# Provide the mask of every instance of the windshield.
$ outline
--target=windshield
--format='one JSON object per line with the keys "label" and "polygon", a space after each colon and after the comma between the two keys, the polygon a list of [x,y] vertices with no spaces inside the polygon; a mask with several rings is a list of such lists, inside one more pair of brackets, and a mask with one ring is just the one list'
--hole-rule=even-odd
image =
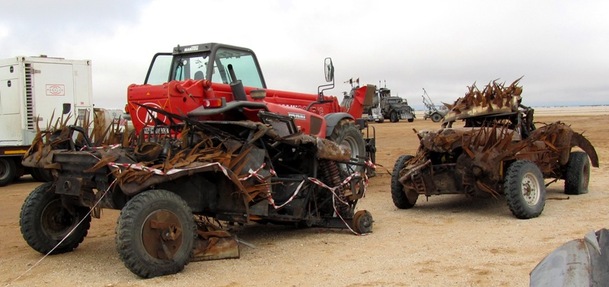
{"label": "windshield", "polygon": [[[192,53],[179,55],[163,54],[159,54],[155,55],[145,83],[156,85],[165,83],[171,80],[177,80],[182,81],[190,79],[197,80],[206,79],[216,83],[221,83],[228,84],[232,82],[229,71],[229,65],[234,70],[237,80],[241,80],[244,86],[260,88],[265,88],[262,78],[261,73],[258,68],[254,55],[245,51],[224,48],[217,49],[215,60],[210,64],[210,52]],[[172,61],[174,65],[171,69]]]}
{"label": "windshield", "polygon": [[261,74],[259,70],[253,54],[244,51],[225,48],[221,48],[217,50],[215,63],[213,70],[212,82],[230,83],[232,80],[228,71],[229,64],[233,69],[237,78],[236,80],[241,80],[244,86],[261,88],[265,88],[262,83]]}

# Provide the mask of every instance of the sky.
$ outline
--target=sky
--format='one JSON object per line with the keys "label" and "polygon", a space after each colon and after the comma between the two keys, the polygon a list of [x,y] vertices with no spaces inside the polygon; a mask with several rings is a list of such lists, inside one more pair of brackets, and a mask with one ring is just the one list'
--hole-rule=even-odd
{"label": "sky", "polygon": [[0,58],[41,55],[74,59],[92,60],[93,80],[93,102],[97,108],[123,108],[126,102],[126,92],[129,85],[143,82],[152,56],[157,52],[170,52],[174,46],[213,42],[217,42],[247,47],[256,53],[269,88],[316,94],[318,85],[324,84],[323,60],[331,56],[335,67],[336,88],[325,93],[342,98],[342,92],[350,90],[349,78],[359,79],[361,84],[372,84],[391,89],[393,94],[405,98],[416,109],[423,109],[422,96],[424,88],[435,104],[452,103],[467,92],[467,88],[475,84],[480,89],[493,80],[508,84],[521,77],[523,104],[531,106],[609,105],[609,16],[609,1],[516,0],[504,1],[464,0],[459,1],[311,0],[240,0],[222,1],[134,0],[130,1],[108,0],[3,0],[0,6]]}

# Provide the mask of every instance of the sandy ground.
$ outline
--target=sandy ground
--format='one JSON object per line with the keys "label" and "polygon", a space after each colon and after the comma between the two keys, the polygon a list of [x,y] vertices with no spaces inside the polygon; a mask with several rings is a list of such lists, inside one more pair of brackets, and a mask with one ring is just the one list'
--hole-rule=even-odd
{"label": "sandy ground", "polygon": [[[345,230],[333,230],[316,228],[300,229],[284,226],[249,225],[236,235],[256,248],[241,246],[241,259],[233,259],[191,263],[179,274],[144,280],[131,273],[120,260],[114,246],[114,230],[118,211],[105,210],[101,219],[94,219],[88,236],[73,253],[44,257],[27,246],[19,231],[19,211],[26,196],[38,183],[25,176],[14,184],[0,189],[3,199],[0,203],[0,286],[243,286],[528,286],[530,271],[548,254],[567,241],[583,237],[587,232],[609,227],[609,179],[606,175],[609,156],[609,112],[604,108],[576,114],[546,111],[537,116],[536,120],[546,122],[561,120],[587,136],[595,146],[600,157],[601,167],[593,169],[589,194],[575,196],[564,195],[562,180],[549,186],[545,210],[539,218],[524,221],[513,217],[503,198],[469,198],[458,195],[437,196],[426,199],[422,196],[413,209],[399,210],[394,207],[390,193],[390,176],[380,167],[377,176],[371,179],[367,195],[359,204],[357,208],[370,210],[375,220],[373,234],[358,237]],[[400,154],[414,154],[418,143],[412,129],[436,128],[438,124],[418,118],[412,123],[407,122],[375,124],[379,164],[391,170],[395,160]]]}

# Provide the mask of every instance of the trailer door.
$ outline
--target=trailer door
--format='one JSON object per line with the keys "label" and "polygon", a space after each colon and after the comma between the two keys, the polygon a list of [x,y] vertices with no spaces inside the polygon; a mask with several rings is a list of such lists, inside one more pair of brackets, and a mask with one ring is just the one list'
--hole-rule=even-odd
{"label": "trailer door", "polygon": [[[38,120],[40,127],[46,127],[53,115],[53,121],[61,117],[63,112],[73,113],[75,100],[74,87],[73,66],[68,63],[64,64],[60,63],[38,63],[32,63],[33,71],[33,97],[32,101],[33,105],[33,114],[27,117],[31,116]],[[69,105],[69,110],[64,111],[64,104]],[[27,128],[35,129],[35,126]]]}
{"label": "trailer door", "polygon": [[0,78],[0,146],[21,145],[23,140],[22,133],[22,129],[20,113],[21,104],[20,103],[20,91],[21,83],[17,74],[19,66],[16,64],[1,67]]}

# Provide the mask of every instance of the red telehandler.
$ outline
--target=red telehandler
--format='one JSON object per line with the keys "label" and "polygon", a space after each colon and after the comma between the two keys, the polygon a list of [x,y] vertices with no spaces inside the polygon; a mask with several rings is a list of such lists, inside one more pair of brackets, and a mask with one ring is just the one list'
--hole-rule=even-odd
{"label": "red telehandler", "polygon": [[[360,131],[366,125],[361,116],[367,105],[371,105],[375,90],[373,85],[355,87],[347,97],[351,99],[347,107],[341,107],[337,97],[324,95],[323,91],[334,88],[334,68],[330,58],[325,59],[326,80],[331,84],[319,86],[317,95],[268,89],[255,53],[251,49],[216,43],[174,47],[173,53],[159,53],[154,56],[143,85],[131,85],[128,89],[128,98],[127,111],[131,116],[136,131],[148,131],[156,123],[150,119],[158,115],[146,107],[151,107],[172,113],[190,116],[202,120],[246,120],[260,121],[256,111],[263,107],[271,112],[292,117],[298,129],[304,133],[330,139],[340,144],[347,144],[351,151],[353,158],[362,158],[374,159],[375,145],[374,138],[363,138]],[[165,117],[159,114],[157,120],[165,121]]]}

